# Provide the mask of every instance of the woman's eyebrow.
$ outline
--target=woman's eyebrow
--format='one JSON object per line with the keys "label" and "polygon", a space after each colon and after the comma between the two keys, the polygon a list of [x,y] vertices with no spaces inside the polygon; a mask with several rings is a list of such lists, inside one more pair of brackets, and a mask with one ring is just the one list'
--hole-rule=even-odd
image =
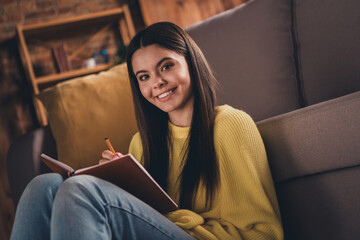
{"label": "woman's eyebrow", "polygon": [[156,64],[156,68],[158,68],[163,62],[167,60],[171,60],[171,58],[169,57],[165,57],[163,58]]}
{"label": "woman's eyebrow", "polygon": [[[167,60],[171,60],[173,58],[167,57],[162,58],[156,65],[156,68],[158,68],[163,62]],[[144,70],[140,70],[136,72],[135,76],[139,75],[138,74],[147,72],[149,71]]]}
{"label": "woman's eyebrow", "polygon": [[144,70],[140,70],[136,72],[135,76],[136,76],[141,73],[146,73],[148,71]]}

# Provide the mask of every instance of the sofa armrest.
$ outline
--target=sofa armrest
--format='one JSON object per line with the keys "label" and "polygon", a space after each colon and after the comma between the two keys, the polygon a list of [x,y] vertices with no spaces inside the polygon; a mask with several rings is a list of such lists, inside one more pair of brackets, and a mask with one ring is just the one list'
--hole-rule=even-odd
{"label": "sofa armrest", "polygon": [[298,110],[264,120],[257,123],[266,147],[270,165],[275,182],[279,182],[304,176],[330,171],[337,169],[360,165],[360,92],[356,92],[339,98],[327,101]]}
{"label": "sofa armrest", "polygon": [[11,145],[7,154],[7,170],[11,192],[15,207],[16,207],[23,191],[30,180],[39,174],[49,172],[49,170],[46,165],[41,162],[39,156],[42,152],[57,159],[56,144],[50,129],[50,127],[43,127],[30,132],[17,138]]}
{"label": "sofa armrest", "polygon": [[358,223],[360,208],[358,203],[360,199],[360,189],[358,185],[360,179],[360,91],[352,94],[271,118],[257,123],[265,145],[271,170],[275,184],[284,229],[285,239],[297,240],[308,239],[360,239],[360,230]]}

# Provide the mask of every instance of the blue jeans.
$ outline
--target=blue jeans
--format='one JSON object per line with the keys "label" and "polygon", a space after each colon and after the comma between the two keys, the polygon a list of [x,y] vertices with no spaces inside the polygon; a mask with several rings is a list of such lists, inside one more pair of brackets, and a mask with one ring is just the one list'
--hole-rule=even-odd
{"label": "blue jeans", "polygon": [[178,239],[185,240],[194,238],[192,237],[161,214],[135,197],[118,187],[106,181],[87,175],[75,176],[65,180],[60,175],[53,173],[38,176],[31,181],[25,190],[19,202],[16,213],[11,239],[34,239],[38,240],[43,239],[84,239],[88,240],[95,239],[152,239],[156,240],[165,239]]}

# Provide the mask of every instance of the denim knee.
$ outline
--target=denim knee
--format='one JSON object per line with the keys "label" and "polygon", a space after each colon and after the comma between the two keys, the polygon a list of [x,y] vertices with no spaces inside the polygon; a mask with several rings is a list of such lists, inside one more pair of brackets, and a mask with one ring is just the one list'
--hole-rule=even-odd
{"label": "denim knee", "polygon": [[[134,197],[127,192],[120,188],[104,180],[88,175],[77,175],[79,176],[74,176],[64,181],[64,182],[60,187],[54,203],[54,208],[61,208],[66,207],[67,209],[71,208],[70,205],[76,205],[80,204],[83,206],[91,206],[98,209],[104,209],[105,206],[109,205],[115,205],[122,208],[128,209],[132,209],[132,204],[134,201]],[[135,201],[140,201],[136,199]]]}
{"label": "denim knee", "polygon": [[18,205],[12,232],[11,239],[50,239],[50,223],[51,211],[54,199],[57,193],[57,191],[63,180],[62,176],[54,173],[39,175],[30,181],[21,197]]}
{"label": "denim knee", "polygon": [[61,175],[54,173],[47,173],[49,174],[45,174],[39,175],[32,179],[27,186],[23,194],[23,195],[30,194],[34,197],[35,196],[47,196],[51,195],[53,199],[54,198],[56,194],[57,190],[63,181],[63,179]]}
{"label": "denim knee", "polygon": [[101,188],[97,183],[97,178],[87,175],[81,175],[77,176],[74,176],[67,179],[62,183],[58,191],[54,201],[53,207],[52,224],[55,223],[60,224],[72,222],[77,222],[74,224],[78,225],[79,223],[73,215],[76,211],[77,216],[81,218],[89,219],[98,218],[97,214],[94,215],[95,212],[104,215],[105,211],[104,207],[106,200],[103,193],[102,194]]}
{"label": "denim knee", "polygon": [[72,194],[76,194],[76,195],[84,193],[84,190],[89,190],[90,192],[92,188],[96,187],[96,179],[98,178],[88,175],[77,175],[66,179],[60,187],[59,192],[61,192],[61,194],[72,195]]}
{"label": "denim knee", "polygon": [[93,202],[93,200],[98,198],[97,195],[101,190],[99,186],[97,185],[95,177],[87,175],[80,175],[78,176],[74,176],[67,179],[62,183],[59,189],[56,197],[56,201],[65,203],[70,204],[75,204],[79,202],[79,200],[84,201],[89,201]]}

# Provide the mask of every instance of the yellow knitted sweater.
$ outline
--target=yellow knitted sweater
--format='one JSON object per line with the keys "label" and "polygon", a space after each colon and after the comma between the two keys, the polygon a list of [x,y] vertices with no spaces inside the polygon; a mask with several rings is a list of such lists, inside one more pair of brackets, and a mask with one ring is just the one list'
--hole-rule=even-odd
{"label": "yellow knitted sweater", "polygon": [[[167,218],[196,238],[209,240],[222,239],[267,239],[283,239],[283,234],[277,200],[263,142],[255,124],[249,115],[227,105],[217,107],[214,129],[214,145],[219,165],[220,181],[218,191],[211,209],[205,210],[205,203],[206,195],[203,186],[200,186],[196,196],[196,202],[194,208],[190,210],[181,209],[167,214]],[[169,124],[173,139],[172,157],[170,156],[168,184],[167,192],[175,202],[179,203],[179,187],[177,179],[181,171],[182,150],[189,132],[190,127],[178,127],[170,123]],[[133,136],[130,146],[129,151],[136,159],[142,159],[142,146],[139,132]]]}

